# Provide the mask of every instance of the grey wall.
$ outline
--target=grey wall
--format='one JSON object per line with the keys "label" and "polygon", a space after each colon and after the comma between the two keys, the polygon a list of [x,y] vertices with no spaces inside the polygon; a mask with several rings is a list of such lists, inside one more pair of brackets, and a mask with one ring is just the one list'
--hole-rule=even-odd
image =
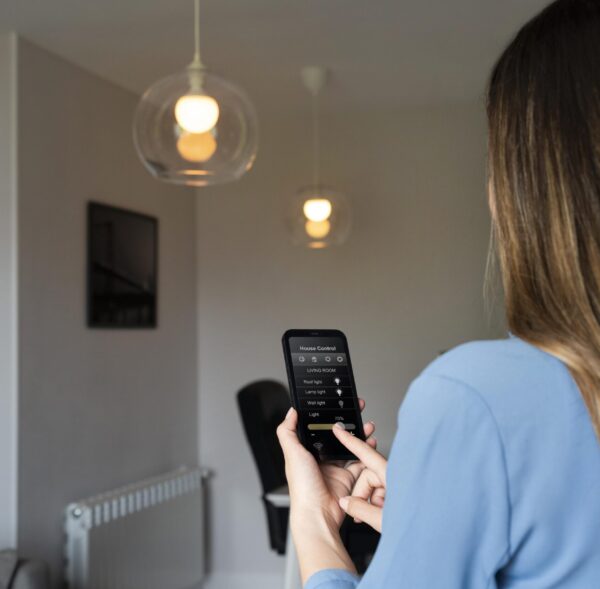
{"label": "grey wall", "polygon": [[16,167],[15,123],[16,107],[16,36],[12,34],[0,34],[0,474],[0,547],[14,546],[16,540],[17,440],[17,336],[16,321],[17,299]]}
{"label": "grey wall", "polygon": [[[19,203],[20,293],[19,526],[19,545],[23,553],[51,561],[56,579],[62,555],[62,512],[67,502],[182,465],[197,459],[195,240],[195,195],[189,190],[170,187],[151,178],[138,162],[132,146],[131,121],[137,97],[25,42],[19,43]],[[87,330],[85,320],[85,287],[86,201],[97,200],[155,215],[160,219],[159,295],[159,327],[155,330]]]}
{"label": "grey wall", "polygon": [[463,341],[496,335],[502,330],[485,312],[482,289],[489,233],[485,180],[485,130],[482,104],[339,114],[324,117],[323,179],[346,191],[353,201],[356,224],[347,244],[339,249],[312,251],[291,247],[282,220],[287,197],[311,180],[309,118],[274,118],[267,112],[261,119],[261,148],[255,169],[237,184],[199,191],[198,209],[199,409],[201,462],[217,471],[213,484],[211,588],[280,587],[283,560],[270,552],[256,471],[243,435],[235,401],[235,392],[250,380],[267,377],[285,380],[280,341],[283,330],[294,327],[339,328],[348,333],[358,386],[368,405],[366,416],[377,421],[380,445],[387,450],[393,437],[397,410],[410,380],[440,352]]}

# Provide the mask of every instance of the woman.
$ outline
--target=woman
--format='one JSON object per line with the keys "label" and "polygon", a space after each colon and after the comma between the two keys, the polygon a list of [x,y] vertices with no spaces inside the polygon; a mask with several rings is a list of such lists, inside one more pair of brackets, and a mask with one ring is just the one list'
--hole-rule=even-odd
{"label": "woman", "polygon": [[[488,92],[490,205],[503,278],[510,339],[463,345],[433,362],[411,386],[399,414],[398,430],[388,463],[375,451],[372,438],[367,444],[336,428],[335,436],[361,460],[349,467],[319,466],[299,442],[295,432],[297,415],[292,409],[277,431],[285,454],[291,498],[291,527],[307,589],[389,589],[559,588],[572,589],[600,589],[600,265],[600,2],[596,0],[557,0],[523,28],[504,53],[493,71]],[[338,528],[346,513],[382,532],[380,545],[364,578],[359,582],[352,563],[339,538]]]}

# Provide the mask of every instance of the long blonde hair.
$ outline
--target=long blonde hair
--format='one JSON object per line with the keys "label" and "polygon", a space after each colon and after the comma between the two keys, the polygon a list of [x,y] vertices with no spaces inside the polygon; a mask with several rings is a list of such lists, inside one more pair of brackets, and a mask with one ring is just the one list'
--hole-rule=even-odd
{"label": "long blonde hair", "polygon": [[500,58],[493,71],[488,89],[489,162],[493,223],[503,280],[508,325],[512,333],[563,360],[576,381],[590,413],[596,432],[600,437],[600,2],[596,0],[558,0],[550,5],[520,31]]}

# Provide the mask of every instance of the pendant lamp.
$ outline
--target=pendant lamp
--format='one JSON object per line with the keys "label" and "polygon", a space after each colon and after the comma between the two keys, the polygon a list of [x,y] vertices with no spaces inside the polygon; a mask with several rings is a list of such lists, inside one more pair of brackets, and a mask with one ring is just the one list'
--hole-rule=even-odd
{"label": "pendant lamp", "polygon": [[318,103],[319,96],[327,81],[328,71],[323,67],[311,66],[302,69],[302,80],[312,98],[313,156],[313,178],[311,184],[299,190],[291,199],[288,207],[287,222],[290,235],[294,244],[312,249],[321,249],[334,245],[341,245],[347,239],[351,225],[351,213],[348,200],[342,193],[322,184],[320,174],[320,137]]}
{"label": "pendant lamp", "polygon": [[158,81],[145,91],[137,107],[134,118],[133,133],[136,150],[142,162],[151,174],[161,180],[172,183],[195,186],[204,186],[237,180],[252,167],[256,156],[258,144],[258,125],[254,107],[243,91],[231,82],[213,73],[204,66],[200,56],[200,37],[199,0],[195,0],[195,50],[192,62],[186,69]]}

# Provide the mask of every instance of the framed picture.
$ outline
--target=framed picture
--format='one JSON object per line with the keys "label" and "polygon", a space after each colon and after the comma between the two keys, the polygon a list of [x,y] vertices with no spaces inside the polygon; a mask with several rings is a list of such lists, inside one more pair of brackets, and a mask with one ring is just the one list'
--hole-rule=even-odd
{"label": "framed picture", "polygon": [[88,327],[105,328],[151,328],[157,326],[157,286],[158,220],[154,217],[90,201],[88,208],[87,310]]}

